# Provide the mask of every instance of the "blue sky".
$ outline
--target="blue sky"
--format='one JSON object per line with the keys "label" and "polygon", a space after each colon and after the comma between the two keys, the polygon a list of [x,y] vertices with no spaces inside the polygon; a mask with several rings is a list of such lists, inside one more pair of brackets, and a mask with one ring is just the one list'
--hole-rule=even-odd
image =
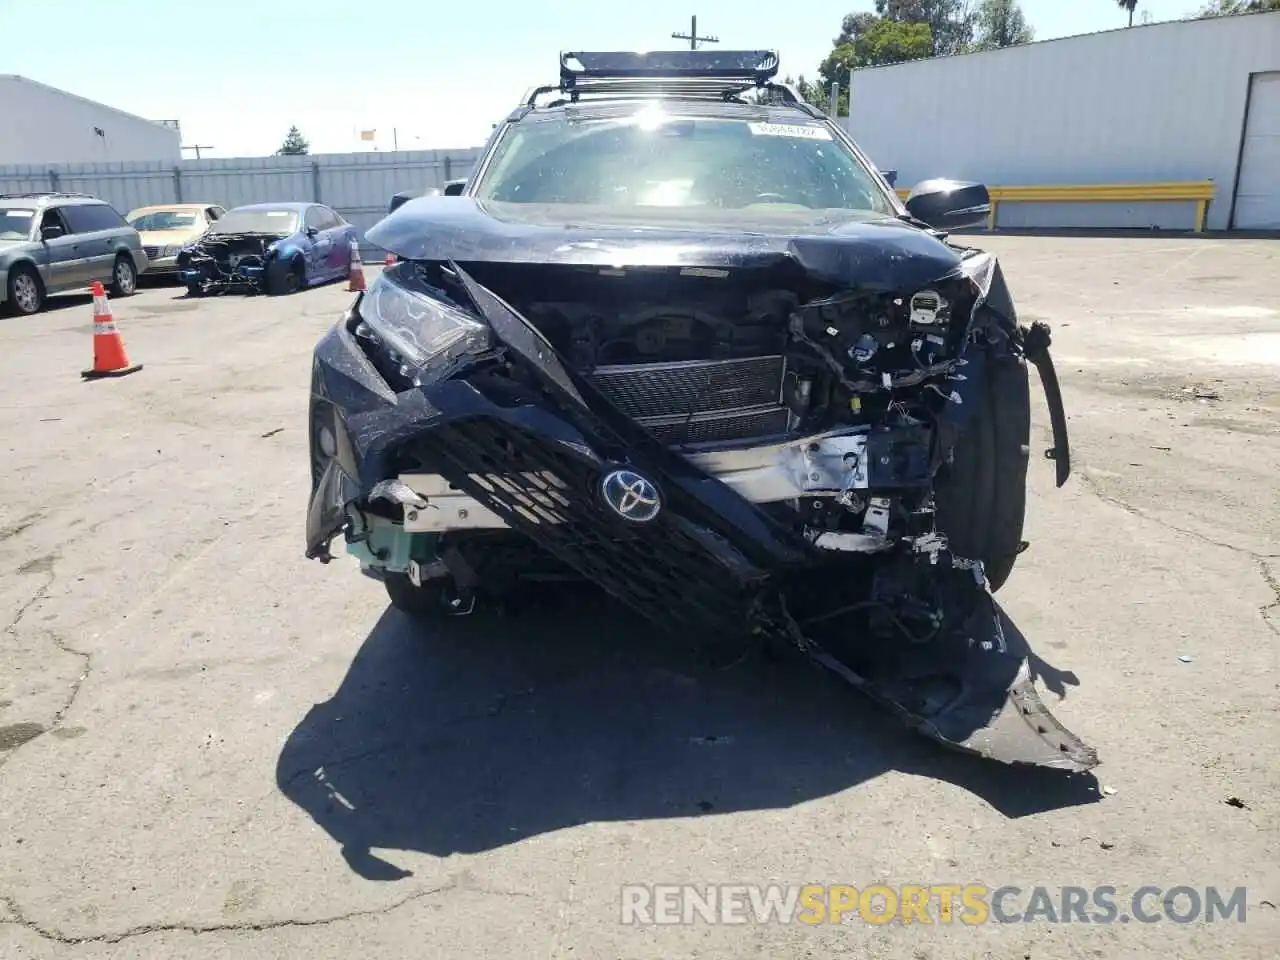
{"label": "blue sky", "polygon": [[[0,38],[25,38],[0,43],[0,73],[16,73],[152,119],[179,119],[186,143],[212,144],[211,156],[265,155],[275,151],[291,123],[298,125],[317,153],[391,148],[394,127],[400,149],[465,147],[479,143],[529,85],[555,79],[560,49],[662,49],[682,46],[669,34],[688,31],[690,14],[698,14],[699,30],[720,38],[719,48],[778,48],[784,73],[811,75],[829,50],[844,13],[873,7],[872,0],[793,4],[652,0],[622,4],[513,0],[443,4],[414,0],[229,0],[0,0]],[[1128,18],[1113,0],[1021,0],[1039,40],[1124,27]],[[1178,18],[1201,6],[1200,0],[1140,0],[1138,12],[1158,21]],[[355,132],[376,129],[375,143],[362,143]]]}

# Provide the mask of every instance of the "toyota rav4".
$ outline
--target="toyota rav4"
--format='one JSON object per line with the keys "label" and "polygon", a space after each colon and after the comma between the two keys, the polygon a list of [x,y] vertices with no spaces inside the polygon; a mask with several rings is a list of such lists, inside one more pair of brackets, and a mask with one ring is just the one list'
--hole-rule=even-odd
{"label": "toyota rav4", "polygon": [[308,556],[326,561],[338,535],[402,610],[419,617],[467,613],[533,580],[588,579],[650,620],[714,649],[764,646],[810,656],[942,743],[1006,761],[1084,771],[1097,756],[1050,715],[1035,691],[1035,660],[991,595],[1005,584],[1021,550],[1030,434],[1028,362],[1038,367],[1048,401],[1059,486],[1070,471],[1064,418],[1044,325],[1020,325],[998,260],[949,236],[949,231],[984,223],[991,202],[984,186],[943,180],[920,183],[904,203],[843,129],[778,82],[773,52],[564,53],[559,83],[535,88],[496,130],[465,185],[402,203],[366,235],[395,258],[316,346],[311,380]]}

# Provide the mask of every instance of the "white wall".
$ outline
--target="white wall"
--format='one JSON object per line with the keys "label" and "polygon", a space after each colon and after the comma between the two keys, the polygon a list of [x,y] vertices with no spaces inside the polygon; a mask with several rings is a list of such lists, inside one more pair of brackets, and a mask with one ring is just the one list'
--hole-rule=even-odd
{"label": "white wall", "polygon": [[[14,75],[0,75],[0,164],[68,163],[137,160],[181,160],[180,133],[175,130]],[[105,137],[96,136],[94,127],[102,128]]]}
{"label": "white wall", "polygon": [[[1280,12],[1136,27],[989,52],[855,71],[847,129],[881,168],[899,170],[899,188],[932,176],[949,176],[1000,185],[1098,183],[1214,179],[1219,197],[1209,208],[1208,228],[1226,229],[1251,72],[1280,69]],[[1035,205],[1001,205],[1001,224],[1009,226],[1190,226],[1191,205]]]}

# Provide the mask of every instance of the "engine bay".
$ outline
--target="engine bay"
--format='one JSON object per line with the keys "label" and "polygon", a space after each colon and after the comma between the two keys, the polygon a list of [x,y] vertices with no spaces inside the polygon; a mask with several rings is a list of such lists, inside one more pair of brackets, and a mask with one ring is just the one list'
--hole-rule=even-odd
{"label": "engine bay", "polygon": [[673,449],[686,453],[817,437],[790,457],[800,495],[766,506],[824,550],[871,553],[889,549],[901,536],[932,531],[933,477],[942,455],[935,431],[940,419],[953,418],[962,402],[956,387],[965,381],[963,347],[970,334],[976,293],[967,276],[950,277],[917,292],[835,291],[795,280],[783,287],[778,276],[733,276],[731,271],[703,269],[541,268],[507,266],[477,270],[477,276],[533,324],[571,365],[619,409]]}
{"label": "engine bay", "polygon": [[237,287],[246,287],[256,291],[262,288],[265,282],[267,266],[271,260],[274,245],[282,238],[276,234],[251,232],[247,233],[205,234],[179,257],[178,265],[182,278],[190,285],[198,285],[207,290],[225,290]]}

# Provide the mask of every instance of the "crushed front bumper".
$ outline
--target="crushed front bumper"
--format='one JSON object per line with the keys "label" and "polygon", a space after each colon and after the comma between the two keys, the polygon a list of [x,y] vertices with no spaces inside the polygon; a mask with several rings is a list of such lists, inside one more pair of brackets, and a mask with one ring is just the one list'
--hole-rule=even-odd
{"label": "crushed front bumper", "polygon": [[[330,538],[343,529],[377,482],[399,476],[427,501],[413,522],[422,531],[478,526],[509,526],[658,625],[689,635],[779,643],[801,652],[900,715],[910,726],[948,746],[1000,760],[1083,772],[1097,764],[1096,754],[1054,719],[1035,692],[1030,652],[988,591],[980,566],[950,555],[944,543],[905,545],[886,554],[844,556],[821,549],[757,504],[806,494],[805,484],[824,485],[822,463],[843,444],[889,445],[896,456],[865,456],[864,488],[882,489],[918,483],[919,457],[898,455],[919,440],[901,436],[842,436],[749,451],[685,457],[667,448],[569,371],[525,321],[481,287],[472,293],[512,363],[543,384],[545,400],[513,404],[483,378],[456,377],[396,393],[380,375],[341,322],[317,346],[313,368],[311,419],[313,495],[308,516],[308,556],[327,560]],[[888,634],[863,608],[886,607],[886,591],[910,594],[922,583],[938,613],[930,637]],[[816,583],[820,608],[853,602],[843,620],[828,611],[812,617]],[[619,488],[637,495],[645,510],[622,509]],[[431,469],[396,469],[406,459]]]}
{"label": "crushed front bumper", "polygon": [[[684,453],[685,457],[699,469],[753,503],[774,503],[807,497],[833,498],[845,492],[867,490],[869,480],[865,470],[848,477],[848,457],[865,464],[869,438],[866,429],[831,432],[781,443]],[[411,533],[433,533],[464,529],[500,529],[510,527],[504,518],[472,497],[457,490],[444,476],[427,473],[402,473],[398,479],[432,505],[430,510],[417,511],[405,519],[404,530]]]}

